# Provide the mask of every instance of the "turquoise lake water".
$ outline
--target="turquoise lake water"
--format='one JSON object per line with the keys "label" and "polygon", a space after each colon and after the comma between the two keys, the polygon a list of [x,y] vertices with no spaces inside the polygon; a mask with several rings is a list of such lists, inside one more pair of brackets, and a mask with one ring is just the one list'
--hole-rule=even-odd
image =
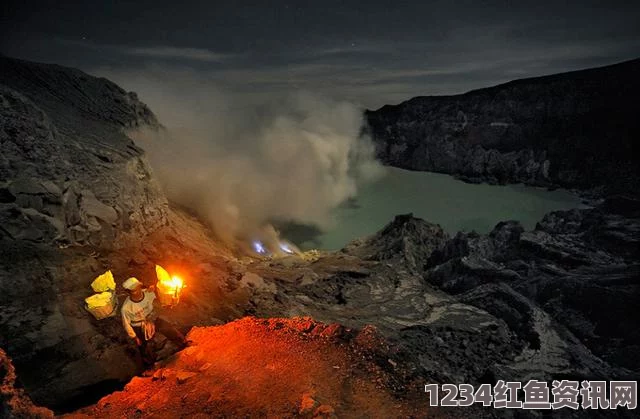
{"label": "turquoise lake water", "polygon": [[454,234],[458,231],[469,231],[474,230],[480,233],[487,233],[499,222],[505,220],[519,220],[527,230],[532,229],[545,213],[556,210],[584,207],[579,197],[565,190],[550,191],[546,189],[519,185],[504,185],[470,184],[457,180],[448,175],[426,172],[416,172],[386,167],[384,176],[372,183],[363,186],[352,204],[341,207],[334,211],[335,226],[309,241],[298,243],[303,250],[313,248],[331,250],[339,249],[353,239],[373,234],[393,219],[396,214],[412,213],[417,217],[439,224],[450,234]]}

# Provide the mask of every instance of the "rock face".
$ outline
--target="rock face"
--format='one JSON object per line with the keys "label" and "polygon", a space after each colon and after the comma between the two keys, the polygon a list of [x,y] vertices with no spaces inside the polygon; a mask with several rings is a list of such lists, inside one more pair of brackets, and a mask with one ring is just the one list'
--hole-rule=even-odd
{"label": "rock face", "polygon": [[109,81],[95,78],[76,70],[0,57],[0,142],[2,149],[0,156],[0,234],[12,239],[49,243],[55,241],[60,244],[89,244],[96,247],[115,247],[130,237],[144,235],[166,224],[168,207],[166,199],[153,178],[143,153],[126,134],[126,130],[142,126],[157,127],[157,121],[147,107],[139,101],[134,93],[128,93]]}
{"label": "rock face", "polygon": [[454,96],[417,97],[395,106],[387,105],[375,111],[366,111],[370,132],[376,144],[378,156],[387,164],[408,169],[440,172],[455,175],[470,182],[516,183],[520,182],[543,186],[558,185],[583,189],[603,187],[609,192],[638,190],[640,176],[634,156],[638,154],[637,139],[640,135],[640,128],[636,122],[636,99],[640,93],[640,58],[616,65],[537,78],[519,80]]}
{"label": "rock face", "polygon": [[[156,182],[142,150],[127,136],[127,131],[139,127],[158,128],[156,118],[134,93],[128,93],[108,80],[92,77],[78,70],[0,57],[0,345],[14,361],[19,381],[36,403],[57,409],[83,403],[125,382],[136,372],[135,351],[124,334],[118,316],[96,322],[84,309],[84,298],[92,294],[89,285],[94,278],[108,269],[113,271],[119,284],[130,275],[152,283],[154,263],[173,264],[194,276],[190,286],[206,299],[191,302],[186,314],[171,313],[177,325],[199,323],[217,316],[224,319],[241,315],[234,306],[242,299],[219,290],[221,274],[226,268],[214,257],[228,254],[224,248],[212,241],[205,227],[185,215],[169,209],[166,198]],[[224,302],[212,307],[206,298]],[[124,297],[119,288],[121,304]]]}
{"label": "rock face", "polygon": [[440,249],[449,238],[448,234],[437,225],[414,218],[412,214],[397,215],[394,220],[380,231],[372,236],[361,239],[357,239],[347,245],[343,252],[366,260],[383,261],[408,268],[413,272],[422,272],[428,257],[434,250]]}
{"label": "rock face", "polygon": [[[136,367],[122,346],[112,345],[107,333],[100,333],[82,308],[84,298],[90,295],[87,285],[102,267],[97,258],[99,251],[104,254],[139,243],[141,238],[157,230],[168,223],[168,202],[154,180],[143,153],[125,133],[139,125],[157,127],[155,117],[135,96],[104,79],[98,79],[76,70],[0,57],[0,344],[14,360],[20,379],[36,402],[52,406],[74,396],[77,389],[128,378]],[[105,369],[102,362],[113,363],[117,368]]]}
{"label": "rock face", "polygon": [[[322,255],[311,264],[287,262],[256,263],[247,269],[278,286],[275,290],[264,287],[254,295],[256,312],[263,315],[277,313],[289,315],[309,314],[324,321],[337,321],[350,328],[372,324],[397,345],[404,360],[413,363],[426,381],[490,383],[498,379],[520,381],[535,379],[551,380],[563,377],[600,377],[604,379],[637,377],[640,372],[640,340],[635,325],[640,319],[634,304],[640,297],[640,246],[640,218],[609,213],[600,209],[551,212],[531,231],[525,231],[516,221],[500,222],[490,234],[460,233],[449,240],[437,226],[410,216],[400,216],[371,238],[353,242],[341,252]],[[353,255],[366,255],[367,262]],[[423,243],[419,246],[398,244]]]}

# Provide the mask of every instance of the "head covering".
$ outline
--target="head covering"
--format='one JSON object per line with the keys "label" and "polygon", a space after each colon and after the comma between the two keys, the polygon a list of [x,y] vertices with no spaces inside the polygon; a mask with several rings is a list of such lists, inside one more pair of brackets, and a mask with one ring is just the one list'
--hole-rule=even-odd
{"label": "head covering", "polygon": [[131,277],[124,281],[122,285],[125,289],[129,290],[133,290],[142,285],[142,284],[138,279],[134,277]]}

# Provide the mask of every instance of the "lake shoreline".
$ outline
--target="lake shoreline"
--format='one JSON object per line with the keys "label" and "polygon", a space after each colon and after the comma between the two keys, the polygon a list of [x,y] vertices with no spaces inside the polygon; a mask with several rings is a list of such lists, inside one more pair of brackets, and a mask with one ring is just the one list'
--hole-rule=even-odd
{"label": "lake shoreline", "polygon": [[[448,174],[414,171],[385,165],[383,176],[373,182],[363,185],[356,196],[334,210],[334,225],[328,228],[307,225],[307,235],[299,235],[283,225],[280,230],[283,236],[297,244],[302,249],[338,250],[352,240],[373,234],[397,214],[413,213],[417,217],[441,225],[447,233],[454,235],[459,231],[468,232],[489,233],[498,222],[517,219],[528,230],[533,229],[538,221],[548,212],[576,208],[590,208],[594,203],[574,191],[559,188],[551,190],[545,187],[520,184],[497,185],[469,183]],[[296,224],[299,232],[302,224]]]}

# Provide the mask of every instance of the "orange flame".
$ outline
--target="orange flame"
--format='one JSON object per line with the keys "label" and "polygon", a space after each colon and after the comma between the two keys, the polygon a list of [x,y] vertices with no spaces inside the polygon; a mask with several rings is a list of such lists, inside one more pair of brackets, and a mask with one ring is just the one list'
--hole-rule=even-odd
{"label": "orange flame", "polygon": [[179,277],[174,275],[174,276],[171,277],[171,281],[165,285],[175,289],[180,289],[184,287],[184,285],[183,280]]}
{"label": "orange flame", "polygon": [[176,300],[171,303],[176,303],[179,299],[181,291],[185,286],[184,281],[179,277],[175,275],[171,276],[164,268],[159,265],[156,265],[156,272],[158,280],[158,291],[162,294],[169,296]]}

